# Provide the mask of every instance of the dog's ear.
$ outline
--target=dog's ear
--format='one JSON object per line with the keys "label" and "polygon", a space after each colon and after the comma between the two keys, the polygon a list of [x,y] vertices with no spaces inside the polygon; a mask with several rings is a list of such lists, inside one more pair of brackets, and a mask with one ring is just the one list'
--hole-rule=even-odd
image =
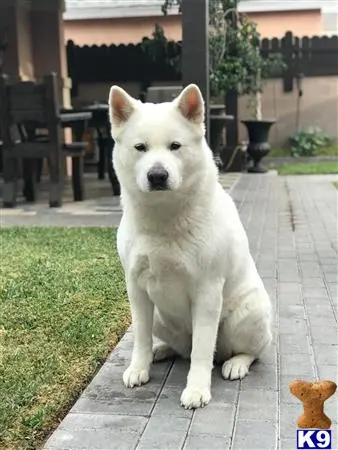
{"label": "dog's ear", "polygon": [[197,85],[191,84],[186,87],[174,101],[181,114],[188,120],[193,123],[197,125],[201,125],[204,121],[204,101],[200,90]]}
{"label": "dog's ear", "polygon": [[137,108],[138,102],[133,98],[125,91],[121,88],[117,86],[112,86],[110,90],[109,97],[109,112],[111,124],[113,128],[118,128],[122,126],[130,117],[133,113],[136,108]]}

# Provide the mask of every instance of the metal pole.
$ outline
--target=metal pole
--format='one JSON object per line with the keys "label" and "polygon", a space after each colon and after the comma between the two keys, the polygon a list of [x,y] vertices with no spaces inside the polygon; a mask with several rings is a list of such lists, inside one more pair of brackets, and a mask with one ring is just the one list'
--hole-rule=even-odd
{"label": "metal pole", "polygon": [[191,83],[196,83],[199,87],[205,100],[205,112],[206,138],[209,143],[210,129],[210,117],[209,102],[210,98],[209,89],[209,49],[208,36],[209,14],[209,0],[182,0],[182,37],[183,41],[182,56],[182,65],[183,85],[184,87]]}

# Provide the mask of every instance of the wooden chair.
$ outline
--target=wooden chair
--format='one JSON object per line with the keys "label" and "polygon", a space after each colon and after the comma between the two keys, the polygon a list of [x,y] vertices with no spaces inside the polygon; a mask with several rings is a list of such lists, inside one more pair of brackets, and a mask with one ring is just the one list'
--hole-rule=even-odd
{"label": "wooden chair", "polygon": [[[64,156],[71,156],[73,168],[73,188],[74,200],[83,200],[83,194],[83,159],[86,143],[80,142],[65,145],[62,141],[62,125],[60,117],[60,107],[58,97],[58,79],[55,73],[44,77],[43,83],[23,82],[11,84],[6,76],[2,75],[0,79],[0,131],[3,143],[3,176],[4,180],[3,199],[3,207],[14,207],[16,202],[16,195],[18,175],[18,161],[23,160],[24,195],[28,201],[33,202],[36,198],[36,173],[39,159],[46,158],[48,162],[50,180],[49,193],[49,206],[59,208],[62,204],[63,178],[63,164]],[[42,139],[36,138],[33,130],[45,127],[48,131],[48,135]]]}

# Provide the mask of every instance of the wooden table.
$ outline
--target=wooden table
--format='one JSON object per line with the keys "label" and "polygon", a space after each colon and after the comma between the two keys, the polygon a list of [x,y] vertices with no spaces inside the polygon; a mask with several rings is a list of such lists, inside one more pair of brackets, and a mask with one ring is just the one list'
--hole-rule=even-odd
{"label": "wooden table", "polygon": [[[82,140],[85,129],[92,116],[91,112],[75,112],[70,108],[61,108],[59,116],[62,128],[71,128],[74,134],[75,142],[69,143],[64,143],[63,147],[66,152],[65,156],[67,157],[67,152],[70,157],[75,153],[79,152],[79,148],[83,148],[84,144]],[[43,163],[42,157],[38,162],[31,161],[30,164],[25,163],[23,167],[24,182],[23,191],[26,198],[28,192],[31,197],[35,198],[36,194],[35,180],[39,182],[41,178]],[[84,196],[83,165],[83,157],[72,158],[72,165],[76,165],[72,169],[72,181],[75,200],[79,201],[83,200]],[[40,123],[39,128],[43,133],[37,134],[36,127],[26,128],[28,139],[33,142],[36,141],[44,141],[48,142],[49,138],[48,133],[45,133]],[[32,176],[31,172],[37,174]]]}
{"label": "wooden table", "polygon": [[96,102],[92,104],[83,106],[83,107],[75,110],[76,112],[83,113],[89,112],[93,115],[88,125],[95,128],[98,136],[97,141],[99,150],[98,171],[98,179],[104,179],[106,171],[107,171],[113,190],[114,195],[120,196],[120,186],[112,162],[112,154],[114,146],[114,142],[111,136],[109,114],[109,107],[107,103],[102,103]]}
{"label": "wooden table", "polygon": [[210,107],[210,147],[213,151],[215,163],[220,170],[224,168],[223,157],[225,155],[221,155],[224,151],[225,144],[224,139],[226,124],[231,121],[234,120],[234,116],[225,114],[225,105],[219,104],[211,104]]}
{"label": "wooden table", "polygon": [[91,112],[81,111],[76,111],[76,112],[70,108],[63,108],[60,113],[60,117],[62,124],[64,128],[70,127],[71,129],[75,122],[76,123],[83,123],[91,120],[93,115]]}

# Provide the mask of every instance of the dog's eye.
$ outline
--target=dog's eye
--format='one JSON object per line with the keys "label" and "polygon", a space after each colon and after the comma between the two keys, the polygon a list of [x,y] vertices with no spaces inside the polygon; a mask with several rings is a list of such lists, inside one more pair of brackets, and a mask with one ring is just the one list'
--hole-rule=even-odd
{"label": "dog's eye", "polygon": [[140,144],[137,144],[134,146],[136,150],[141,152],[145,152],[147,149],[146,145],[142,143],[138,143]]}
{"label": "dog's eye", "polygon": [[175,151],[179,149],[181,146],[181,144],[177,142],[172,142],[170,145],[170,149],[171,151]]}

